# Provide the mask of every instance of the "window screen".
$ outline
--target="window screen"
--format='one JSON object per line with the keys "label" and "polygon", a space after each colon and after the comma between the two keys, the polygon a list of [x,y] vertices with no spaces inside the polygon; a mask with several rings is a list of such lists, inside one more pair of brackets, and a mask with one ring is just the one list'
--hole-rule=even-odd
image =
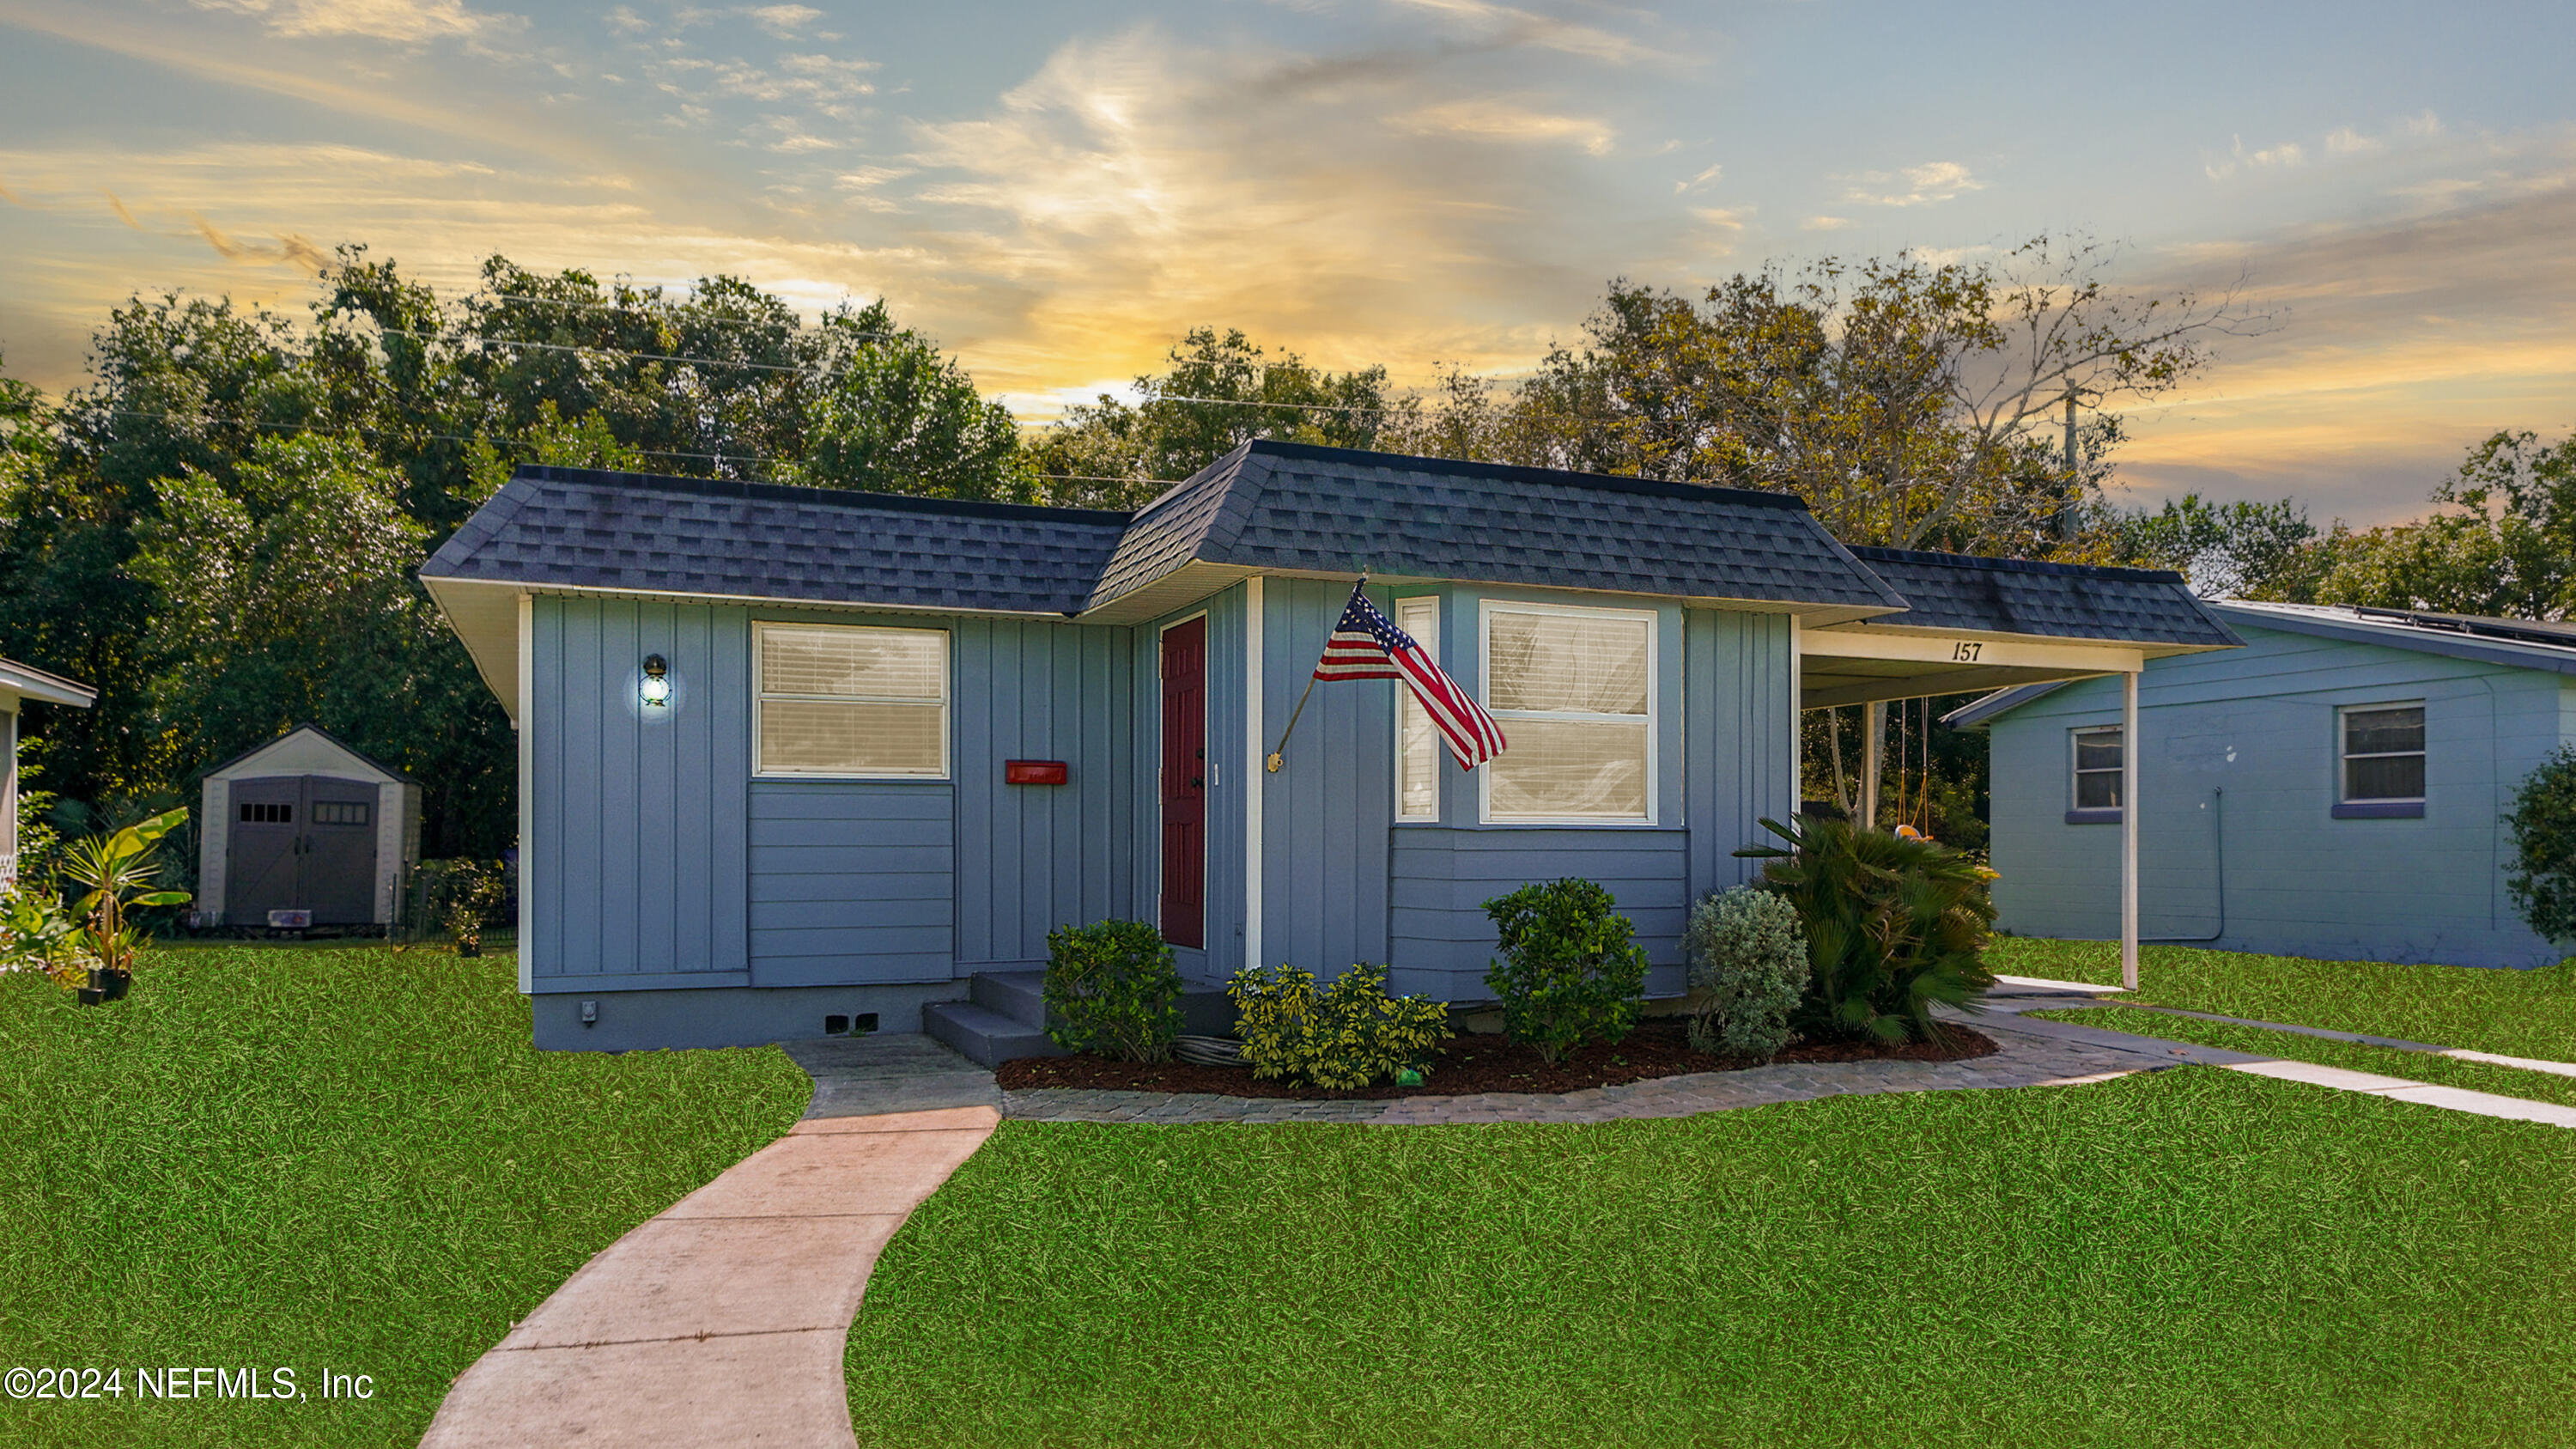
{"label": "window screen", "polygon": [[2120,726],[2079,729],[2072,736],[2074,809],[2120,809],[2124,749],[2123,732]]}
{"label": "window screen", "polygon": [[[1439,815],[1439,758],[1443,744],[1432,718],[1401,680],[1395,686],[1398,698],[1398,744],[1397,817],[1406,820],[1436,820]],[[1397,600],[1396,624],[1436,662],[1438,658],[1438,626],[1439,600],[1434,596]]]}
{"label": "window screen", "polygon": [[2425,713],[2422,704],[2344,709],[2341,714],[2342,744],[2342,800],[2347,803],[2378,801],[2421,801],[2425,794]]}
{"label": "window screen", "polygon": [[1510,743],[1487,767],[1486,817],[1491,820],[1586,819],[1644,821],[1652,819],[1654,746],[1654,616],[1607,610],[1541,610],[1494,606],[1486,614],[1485,700]]}
{"label": "window screen", "polygon": [[368,824],[370,813],[369,805],[362,802],[315,801],[312,808],[312,820],[314,824],[360,826]]}
{"label": "window screen", "polygon": [[757,643],[759,773],[778,775],[947,777],[948,634],[939,630],[864,627],[762,625]]}

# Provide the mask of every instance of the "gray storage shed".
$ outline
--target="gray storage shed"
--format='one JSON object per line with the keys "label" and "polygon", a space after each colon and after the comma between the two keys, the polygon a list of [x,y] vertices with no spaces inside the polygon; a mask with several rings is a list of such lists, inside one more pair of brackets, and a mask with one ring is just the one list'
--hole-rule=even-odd
{"label": "gray storage shed", "polygon": [[390,924],[397,915],[400,883],[419,855],[419,785],[408,776],[363,755],[315,726],[305,725],[215,768],[203,776],[198,901],[203,924],[259,927],[297,923],[292,913],[310,913],[299,924],[334,926]]}

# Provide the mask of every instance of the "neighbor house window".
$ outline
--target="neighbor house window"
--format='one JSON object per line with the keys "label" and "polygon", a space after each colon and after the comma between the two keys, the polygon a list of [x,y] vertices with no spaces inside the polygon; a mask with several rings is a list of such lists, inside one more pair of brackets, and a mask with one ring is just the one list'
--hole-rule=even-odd
{"label": "neighbor house window", "polygon": [[2345,804],[2422,802],[2425,784],[2425,712],[2422,703],[2344,708],[2340,713],[2341,739],[2341,801]]}
{"label": "neighbor house window", "polygon": [[755,626],[755,772],[766,775],[927,778],[947,778],[949,677],[947,632],[931,629],[763,624]]}
{"label": "neighbor house window", "polygon": [[2122,806],[2121,792],[2124,757],[2124,735],[2120,725],[2077,729],[2071,733],[2072,763],[2072,807],[2075,812],[2097,812],[2116,813]]}
{"label": "neighbor house window", "polygon": [[[1443,745],[1437,728],[1410,688],[1399,684],[1395,691],[1398,698],[1397,819],[1412,821],[1430,821],[1439,819],[1439,758]],[[1429,596],[1397,600],[1394,622],[1436,662],[1439,654],[1438,637],[1439,599]]]}
{"label": "neighbor house window", "polygon": [[1636,611],[1488,603],[1484,612],[1484,700],[1507,739],[1507,748],[1484,767],[1485,819],[1492,821],[1589,821],[1651,823],[1654,817],[1655,730],[1655,615]]}

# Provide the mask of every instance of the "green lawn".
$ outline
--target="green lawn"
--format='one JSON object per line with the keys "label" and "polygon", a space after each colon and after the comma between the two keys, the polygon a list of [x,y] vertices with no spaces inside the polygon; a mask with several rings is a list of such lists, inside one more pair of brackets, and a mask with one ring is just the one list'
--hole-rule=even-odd
{"label": "green lawn", "polygon": [[[2354,1032],[2547,1060],[2576,1062],[2576,966],[2527,971],[2466,967],[2329,961],[2165,946],[2142,947],[2139,999],[2157,1005]],[[2008,974],[2115,985],[2120,981],[2117,944],[2007,937],[1995,940],[1986,957],[1991,969]]]}
{"label": "green lawn", "polygon": [[2576,1078],[2472,1062],[2431,1054],[2310,1037],[2301,1034],[2196,1019],[2116,1006],[2028,1012],[2027,1016],[2075,1023],[2278,1058],[2307,1062],[2576,1107]]}
{"label": "green lawn", "polygon": [[[450,1381],[599,1248],[787,1129],[805,1105],[808,1079],[776,1050],[608,1055],[538,1054],[510,956],[463,960],[437,950],[234,948],[167,951],[148,958],[127,1001],[91,1010],[32,976],[0,976],[0,1365],[125,1366],[124,1397],[72,1404],[0,1401],[0,1443],[410,1445],[423,1432]],[[135,1402],[133,1365],[291,1367],[310,1394],[324,1369],[374,1376],[373,1400]]]}
{"label": "green lawn", "polygon": [[2184,1068],[2084,1087],[1849,1097],[1677,1119],[1584,1127],[1150,1126],[1009,1123],[909,1222],[880,1263],[851,1338],[847,1382],[862,1445],[1993,1445],[2566,1443],[2576,1435],[2576,1132],[2413,1107],[2212,1069]]}

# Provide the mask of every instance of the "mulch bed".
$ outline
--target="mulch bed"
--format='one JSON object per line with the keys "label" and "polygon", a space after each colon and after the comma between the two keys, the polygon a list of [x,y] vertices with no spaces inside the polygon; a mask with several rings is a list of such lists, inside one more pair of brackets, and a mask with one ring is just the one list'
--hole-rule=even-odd
{"label": "mulch bed", "polygon": [[1994,1054],[2000,1048],[1988,1037],[1964,1027],[1941,1024],[1939,1040],[1891,1046],[1862,1040],[1793,1045],[1772,1059],[1721,1057],[1691,1050],[1681,1023],[1657,1020],[1644,1023],[1617,1045],[1589,1043],[1550,1067],[1534,1049],[1491,1035],[1459,1036],[1444,1045],[1420,1088],[1381,1083],[1364,1089],[1325,1090],[1254,1078],[1249,1067],[1134,1063],[1087,1055],[1023,1058],[1002,1063],[995,1076],[1003,1090],[1058,1088],[1199,1093],[1308,1100],[1372,1100],[1418,1096],[1493,1093],[1555,1094],[1697,1072],[1737,1070],[1774,1063],[1834,1063],[1878,1060],[1932,1062],[1967,1060]]}

